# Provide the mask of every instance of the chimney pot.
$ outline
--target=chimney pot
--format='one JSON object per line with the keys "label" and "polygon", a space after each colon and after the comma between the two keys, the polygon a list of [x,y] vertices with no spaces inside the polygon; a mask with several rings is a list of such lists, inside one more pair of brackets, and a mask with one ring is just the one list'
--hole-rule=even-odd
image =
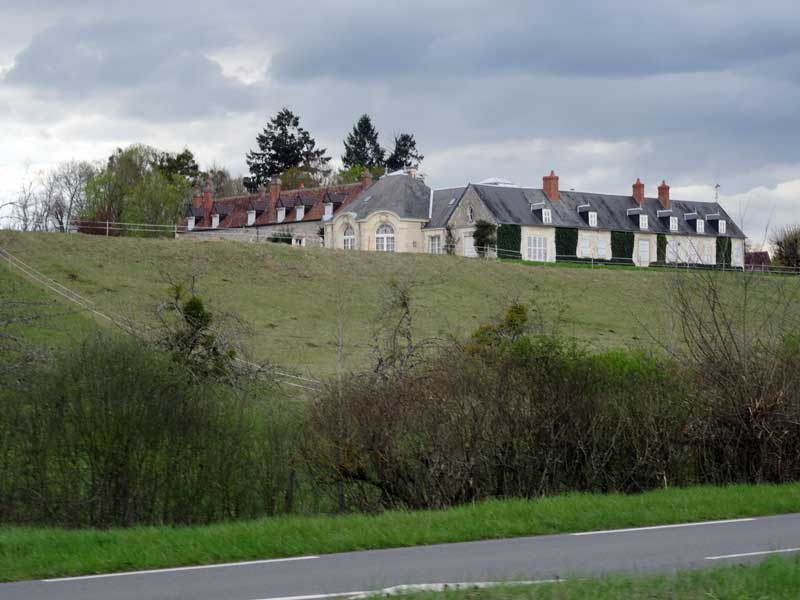
{"label": "chimney pot", "polygon": [[644,185],[637,176],[637,181],[633,184],[633,197],[637,203],[642,207],[644,203],[645,194]]}
{"label": "chimney pot", "polygon": [[670,191],[670,186],[666,184],[665,180],[662,180],[662,184],[658,188],[658,198],[664,209],[670,209],[670,196],[669,189]]}
{"label": "chimney pot", "polygon": [[543,176],[543,190],[551,202],[552,201],[558,201],[560,197],[559,192],[559,179],[557,175],[555,175],[554,170],[551,170],[550,175]]}

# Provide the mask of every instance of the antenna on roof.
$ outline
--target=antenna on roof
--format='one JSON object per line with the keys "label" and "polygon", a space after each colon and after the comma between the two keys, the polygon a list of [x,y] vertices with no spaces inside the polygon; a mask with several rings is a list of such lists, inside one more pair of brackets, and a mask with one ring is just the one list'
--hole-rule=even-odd
{"label": "antenna on roof", "polygon": [[719,199],[719,190],[721,186],[718,182],[715,186],[715,201],[718,201]]}

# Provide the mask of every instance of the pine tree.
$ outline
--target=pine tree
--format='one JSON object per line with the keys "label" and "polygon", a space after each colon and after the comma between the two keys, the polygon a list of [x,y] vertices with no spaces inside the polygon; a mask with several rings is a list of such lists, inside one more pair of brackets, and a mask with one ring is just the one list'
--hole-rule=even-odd
{"label": "pine tree", "polygon": [[361,166],[371,168],[384,165],[385,151],[378,143],[378,132],[373,125],[370,116],[364,113],[347,137],[344,142],[345,152],[342,158],[343,164],[346,169],[356,166]]}
{"label": "pine tree", "polygon": [[321,178],[327,175],[330,169],[327,165],[331,157],[325,156],[326,148],[316,148],[316,143],[308,131],[300,126],[300,118],[287,108],[282,108],[268,123],[262,132],[257,137],[258,151],[249,151],[246,158],[251,175],[245,183],[249,190],[254,191],[261,185],[267,185],[270,179],[281,174],[290,169],[297,169],[307,172],[312,179]]}
{"label": "pine tree", "polygon": [[416,142],[413,134],[403,133],[395,137],[395,146],[393,151],[386,161],[386,167],[391,171],[395,171],[406,168],[417,168],[424,158],[418,151],[416,147]]}

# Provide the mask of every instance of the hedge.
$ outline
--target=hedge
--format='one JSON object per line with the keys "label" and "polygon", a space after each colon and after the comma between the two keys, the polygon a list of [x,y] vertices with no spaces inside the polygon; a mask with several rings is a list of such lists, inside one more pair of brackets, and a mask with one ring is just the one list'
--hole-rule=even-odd
{"label": "hedge", "polygon": [[626,231],[611,231],[611,238],[612,256],[615,262],[619,261],[628,263],[633,263],[634,242],[634,233]]}
{"label": "hedge", "polygon": [[556,257],[556,261],[563,260],[573,260],[577,257],[578,230],[573,228],[556,228],[555,233]]}
{"label": "hedge", "polygon": [[666,264],[666,258],[667,240],[666,235],[662,234],[658,234],[657,239],[657,262],[662,264]]}
{"label": "hedge", "polygon": [[497,248],[498,256],[502,258],[521,258],[521,226],[514,224],[501,224],[497,230]]}
{"label": "hedge", "polygon": [[716,237],[716,264],[719,266],[731,266],[732,259],[731,258],[731,247],[730,238],[724,237]]}

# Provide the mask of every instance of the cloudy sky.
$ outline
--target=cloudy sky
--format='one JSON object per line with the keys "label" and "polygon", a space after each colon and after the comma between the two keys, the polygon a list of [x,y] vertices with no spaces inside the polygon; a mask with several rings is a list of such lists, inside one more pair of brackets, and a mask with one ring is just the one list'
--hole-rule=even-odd
{"label": "cloudy sky", "polygon": [[0,0],[0,203],[14,195],[24,177],[68,158],[102,160],[116,147],[139,141],[169,150],[192,149],[203,167],[215,163],[242,174],[245,154],[270,115],[288,105],[337,161],[342,153],[342,139],[361,113],[371,114],[387,145],[395,132],[413,131],[426,158],[422,169],[433,186],[448,186],[500,175],[524,186],[541,187],[541,176],[555,168],[562,188],[624,194],[640,176],[650,196],[663,178],[672,185],[674,198],[710,200],[718,182],[722,201],[757,244],[768,226],[800,221],[800,10],[794,0],[750,2],[689,0],[517,1],[304,2],[172,0],[126,2]]}

